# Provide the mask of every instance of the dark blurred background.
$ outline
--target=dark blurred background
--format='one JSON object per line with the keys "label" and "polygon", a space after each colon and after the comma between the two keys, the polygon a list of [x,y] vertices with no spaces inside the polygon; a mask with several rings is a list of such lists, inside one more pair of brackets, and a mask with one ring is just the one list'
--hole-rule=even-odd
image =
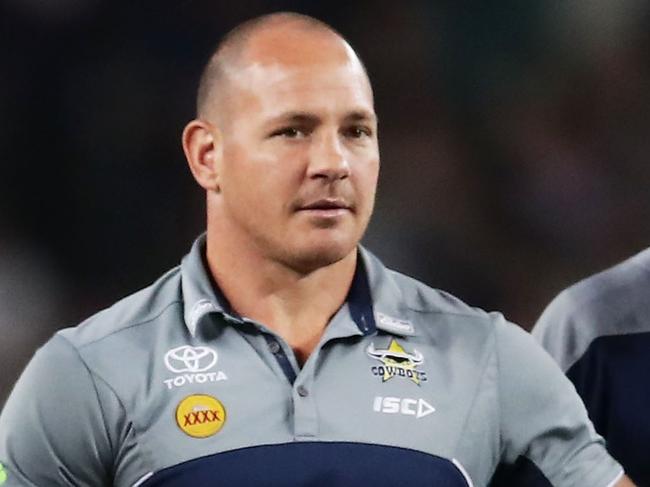
{"label": "dark blurred background", "polygon": [[71,325],[148,283],[177,263],[204,226],[203,195],[186,168],[179,139],[183,127],[192,117],[198,73],[220,36],[242,20],[279,9],[313,14],[343,32],[364,59],[373,81],[380,122],[382,169],[376,214],[364,242],[389,265],[453,293],[473,305],[501,312],[528,330],[552,297],[570,283],[622,260],[650,244],[650,1],[635,0],[461,2],[457,1],[234,1],[2,0],[0,12],[0,405],[29,357],[56,329]]}

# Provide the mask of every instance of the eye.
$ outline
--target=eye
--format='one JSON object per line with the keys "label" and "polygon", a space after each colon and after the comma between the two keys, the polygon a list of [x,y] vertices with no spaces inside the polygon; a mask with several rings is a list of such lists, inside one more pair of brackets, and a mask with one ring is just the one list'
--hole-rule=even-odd
{"label": "eye", "polygon": [[304,138],[307,134],[305,130],[295,127],[286,127],[277,130],[271,133],[271,137],[282,137],[292,139]]}
{"label": "eye", "polygon": [[372,134],[372,130],[368,127],[359,125],[359,126],[355,125],[345,129],[344,133],[347,137],[359,139],[365,137],[370,137]]}

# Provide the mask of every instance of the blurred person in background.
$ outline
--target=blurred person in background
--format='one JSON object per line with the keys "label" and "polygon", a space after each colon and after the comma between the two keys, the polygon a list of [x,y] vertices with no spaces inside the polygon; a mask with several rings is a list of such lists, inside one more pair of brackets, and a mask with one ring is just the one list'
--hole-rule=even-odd
{"label": "blurred person in background", "polygon": [[606,440],[608,450],[625,468],[628,474],[639,486],[650,486],[650,465],[647,446],[650,441],[650,422],[646,416],[650,406],[650,388],[648,384],[648,360],[650,350],[650,248],[617,265],[578,282],[560,293],[548,306],[533,329],[533,335],[555,359],[575,386],[585,404],[596,429]]}
{"label": "blurred person in background", "polygon": [[363,65],[347,42],[327,25],[298,14],[278,14],[250,20],[227,35],[204,70],[198,93],[198,116],[184,128],[183,145],[192,173],[207,195],[207,230],[180,264],[148,288],[130,296],[78,326],[58,332],[34,357],[13,391],[0,418],[0,482],[8,486],[47,485],[363,485],[430,484],[462,487],[496,485],[504,478],[494,472],[501,466],[511,474],[507,485],[632,486],[597,437],[570,382],[525,332],[496,313],[485,313],[387,268],[359,244],[373,210],[379,166],[377,127],[372,90]]}

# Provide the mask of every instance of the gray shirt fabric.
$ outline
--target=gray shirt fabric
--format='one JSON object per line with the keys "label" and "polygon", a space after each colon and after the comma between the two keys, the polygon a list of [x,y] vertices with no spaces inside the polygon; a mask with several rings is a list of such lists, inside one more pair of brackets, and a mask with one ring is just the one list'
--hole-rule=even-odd
{"label": "gray shirt fabric", "polygon": [[650,388],[648,384],[648,372],[650,364],[650,248],[615,266],[583,280],[560,293],[548,306],[533,329],[533,334],[557,361],[573,383],[584,402],[597,431],[606,439],[608,450],[625,468],[630,478],[640,486],[650,485],[650,464],[648,460],[648,444],[650,440],[650,425],[646,413],[650,405]]}
{"label": "gray shirt fabric", "polygon": [[4,486],[349,485],[439,485],[464,487],[487,486],[499,463],[513,464],[520,458],[528,459],[552,486],[609,486],[621,476],[621,467],[607,454],[571,384],[543,350],[522,329],[505,321],[501,315],[472,308],[451,296],[388,269],[364,248],[348,300],[332,318],[321,340],[301,369],[287,343],[261,324],[236,315],[211,281],[203,264],[204,237],[200,237],[182,263],[151,286],[115,304],[76,327],[60,331],[38,351],[16,385],[0,418],[0,459],[7,476]]}
{"label": "gray shirt fabric", "polygon": [[590,344],[599,337],[650,332],[650,247],[613,267],[583,280],[561,292],[546,308],[534,327],[532,334],[554,358],[565,372],[583,356]]}

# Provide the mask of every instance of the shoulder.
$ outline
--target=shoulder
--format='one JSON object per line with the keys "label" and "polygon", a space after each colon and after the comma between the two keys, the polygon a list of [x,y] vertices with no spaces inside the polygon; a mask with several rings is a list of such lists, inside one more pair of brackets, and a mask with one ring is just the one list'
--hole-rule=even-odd
{"label": "shoulder", "polygon": [[57,334],[38,350],[23,372],[13,389],[0,416],[0,457],[21,485],[60,485],[60,480],[57,476],[57,465],[65,464],[72,471],[75,485],[103,485],[108,475],[106,466],[111,464],[111,438],[118,438],[119,421],[107,421],[107,414],[112,417],[121,417],[121,407],[112,392],[101,383],[97,383],[77,351],[68,340]]}
{"label": "shoulder", "polygon": [[[148,287],[129,296],[89,318],[76,327],[61,330],[43,347],[46,351],[58,340],[63,340],[70,346],[60,353],[72,354],[94,383],[101,383],[117,397],[124,408],[131,410],[137,406],[137,392],[145,388],[162,357],[173,344],[182,344],[187,342],[187,329],[184,324],[184,311],[180,269],[174,268]],[[56,361],[50,358],[56,377],[66,377],[65,373],[57,370]]]}
{"label": "shoulder", "polygon": [[[650,248],[612,267],[584,279],[562,291],[551,303],[547,309],[547,312],[560,313],[578,317],[583,313],[588,316],[604,314],[608,316],[619,312],[622,306],[628,306],[636,302],[645,301],[643,289],[639,286],[650,285]],[[611,330],[603,329],[605,333]]]}
{"label": "shoulder", "polygon": [[461,323],[474,327],[492,327],[497,323],[503,322],[505,318],[499,313],[486,311],[480,308],[472,306],[450,293],[430,286],[418,280],[393,270],[387,269],[387,273],[399,294],[400,305],[410,314],[428,318],[435,321],[451,321],[457,324]]}
{"label": "shoulder", "polygon": [[59,331],[58,335],[62,336],[76,348],[80,349],[100,342],[108,338],[123,335],[127,336],[138,328],[156,324],[157,320],[167,313],[182,307],[182,298],[180,282],[180,270],[177,266],[169,271],[149,286],[122,299],[111,306],[90,317],[77,326]]}
{"label": "shoulder", "polygon": [[[53,379],[61,379],[85,377],[95,377],[98,370],[120,369],[120,365],[128,356],[128,352],[136,347],[138,355],[145,357],[147,348],[155,341],[154,336],[160,333],[165,324],[178,324],[178,320],[182,318],[181,303],[179,270],[175,268],[165,274],[150,286],[120,300],[110,307],[95,314],[76,326],[59,330],[42,346],[35,353],[19,382],[29,381],[34,383],[35,390],[43,390],[43,384]],[[123,361],[116,361],[116,357],[121,357]]]}
{"label": "shoulder", "polygon": [[481,310],[468,305],[458,298],[444,291],[432,287],[414,278],[385,266],[382,261],[366,248],[360,247],[361,256],[368,278],[368,283],[375,306],[416,313],[444,316],[456,316],[481,321],[490,319],[488,314]]}
{"label": "shoulder", "polygon": [[426,313],[434,313],[458,315],[474,318],[486,318],[487,313],[479,308],[473,307],[466,303],[462,300],[448,292],[432,287],[418,280],[393,270],[387,270],[397,285],[403,292],[402,297],[406,306],[414,311]]}
{"label": "shoulder", "polygon": [[564,290],[554,298],[541,315],[533,330],[533,334],[560,364],[565,371],[584,353],[590,343],[599,337],[650,331],[650,302],[647,298],[647,291],[650,287],[650,248],[612,267],[584,279]]}
{"label": "shoulder", "polygon": [[[496,351],[496,333],[501,329],[506,336],[502,338],[507,340],[511,332],[518,333],[519,327],[506,321],[501,313],[491,312],[469,305],[461,299],[445,291],[430,286],[413,278],[396,271],[384,268],[384,282],[381,286],[380,299],[376,299],[374,303],[376,314],[384,315],[413,324],[415,334],[421,337],[423,341],[442,346],[451,353],[459,354],[467,358],[482,356]],[[377,327],[382,328],[381,321]]]}
{"label": "shoulder", "polygon": [[[460,299],[447,292],[437,289],[395,270],[389,269],[375,256],[365,248],[361,248],[361,255],[366,271],[375,314],[378,328],[391,332],[419,335],[425,341],[463,344],[466,349],[486,348],[497,323],[505,322],[500,313],[491,313],[469,305]],[[382,323],[384,317],[387,323]]]}

